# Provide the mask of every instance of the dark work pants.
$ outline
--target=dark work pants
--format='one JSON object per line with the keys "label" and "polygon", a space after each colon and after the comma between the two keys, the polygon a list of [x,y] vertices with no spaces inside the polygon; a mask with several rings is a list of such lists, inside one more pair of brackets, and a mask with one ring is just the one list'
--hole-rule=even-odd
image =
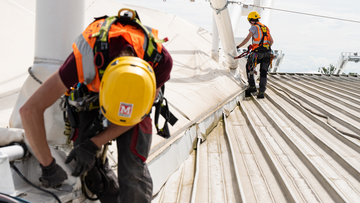
{"label": "dark work pants", "polygon": [[150,203],[152,198],[152,191],[153,185],[151,177],[146,163],[145,162],[148,156],[150,150],[152,138],[152,131],[151,118],[147,116],[145,119],[133,128],[117,138],[118,158],[118,176],[121,194],[121,203],[127,202],[142,203],[148,202]]}
{"label": "dark work pants", "polygon": [[[257,54],[257,64],[260,64],[260,76],[259,91],[261,92],[265,92],[266,88],[267,80],[267,76],[268,68],[270,64],[270,57],[271,51],[267,51],[269,52],[256,52],[258,53],[251,52],[251,54]],[[248,81],[250,87],[254,87],[255,85],[254,75],[252,74],[250,74],[250,66],[252,62],[252,61],[251,57],[249,57],[246,64],[246,69]]]}
{"label": "dark work pants", "polygon": [[[118,162],[118,177],[114,174],[107,161],[105,165],[105,171],[109,181],[109,187],[105,193],[101,196],[100,201],[103,203],[115,203],[119,202],[123,203],[132,202],[151,202],[152,196],[152,180],[146,164],[145,162],[148,156],[150,150],[152,138],[152,131],[151,118],[147,116],[144,120],[117,138]],[[90,111],[81,112],[80,117],[79,137],[74,142],[74,146],[78,145],[86,139],[98,134],[102,127],[98,118],[98,109]]]}

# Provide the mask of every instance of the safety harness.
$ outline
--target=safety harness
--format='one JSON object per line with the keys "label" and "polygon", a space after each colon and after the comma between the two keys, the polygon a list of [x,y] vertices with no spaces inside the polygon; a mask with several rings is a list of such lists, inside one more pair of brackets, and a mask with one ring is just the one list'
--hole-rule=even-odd
{"label": "safety harness", "polygon": [[[272,62],[275,56],[274,55],[269,44],[263,45],[264,40],[265,36],[268,36],[267,28],[266,26],[262,26],[258,24],[255,25],[259,26],[261,31],[262,31],[263,35],[263,36],[259,44],[259,47],[258,47],[253,51],[258,52],[271,51],[270,57],[270,61],[269,66],[271,70],[272,67]],[[254,59],[255,57],[254,62],[252,67],[252,71],[250,68],[250,75],[252,73],[258,74],[254,70],[257,64],[257,55],[253,56]]]}
{"label": "safety harness", "polygon": [[[97,18],[96,17],[94,22],[101,19],[105,19],[101,25],[99,32],[90,35],[89,37],[96,38],[95,45],[93,49],[95,67],[98,70],[100,79],[101,79],[109,62],[109,30],[114,23],[119,22],[124,25],[130,24],[142,30],[144,34],[145,45],[144,60],[154,67],[156,67],[163,56],[158,51],[157,43],[162,43],[168,41],[167,38],[160,40],[161,39],[156,39],[150,29],[153,29],[142,24],[136,11],[129,9],[122,9],[118,12],[118,16],[111,16],[113,17],[104,16]],[[67,142],[69,143],[77,138],[77,130],[79,126],[78,112],[83,111],[87,111],[99,108],[99,97],[98,93],[95,93],[88,90],[87,86],[82,83],[78,83],[67,92],[62,98],[61,108],[64,112],[65,129],[64,134],[68,136]],[[177,120],[177,119],[169,110],[166,99],[163,94],[164,92],[164,87],[162,87],[162,93],[154,104],[155,108],[155,124],[158,134],[159,135],[167,139],[170,135],[167,124],[168,122],[173,126]],[[158,118],[161,114],[165,119],[164,127],[160,129],[158,123]],[[129,13],[130,11],[132,15],[130,17]]]}
{"label": "safety harness", "polygon": [[257,26],[261,29],[259,29],[262,33],[262,37],[259,43],[259,46],[254,49],[254,52],[261,52],[270,51],[271,49],[269,44],[264,45],[264,38],[268,36],[267,27],[265,26],[263,26],[259,24],[255,24],[255,26]]}

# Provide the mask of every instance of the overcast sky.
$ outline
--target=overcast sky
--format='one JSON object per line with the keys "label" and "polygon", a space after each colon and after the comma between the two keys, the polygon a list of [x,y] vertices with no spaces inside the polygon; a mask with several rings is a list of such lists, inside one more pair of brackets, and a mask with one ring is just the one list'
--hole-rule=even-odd
{"label": "overcast sky", "polygon": [[[341,52],[360,52],[360,23],[349,22],[281,11],[273,10],[271,20],[269,25],[274,41],[273,49],[281,50],[286,54],[280,68],[280,72],[316,72],[319,67],[328,67],[330,63],[336,65],[340,56]],[[339,18],[360,21],[360,1],[356,0],[343,0],[339,1],[329,0],[303,0],[299,1],[279,0],[274,0],[273,7],[279,9]],[[212,28],[212,11],[209,3],[204,0],[195,0],[195,3],[188,0],[115,0],[121,3],[139,5],[174,14],[194,23],[206,29],[211,32]],[[344,73],[353,72],[360,74],[360,63],[348,62],[345,69]],[[240,29],[239,36],[248,34],[249,23],[243,22]],[[245,3],[252,4],[252,0],[246,0]]]}

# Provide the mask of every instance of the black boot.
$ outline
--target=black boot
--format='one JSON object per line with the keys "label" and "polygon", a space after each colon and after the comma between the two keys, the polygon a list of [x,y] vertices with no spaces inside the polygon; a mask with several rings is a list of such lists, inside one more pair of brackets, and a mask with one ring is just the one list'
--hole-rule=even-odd
{"label": "black boot", "polygon": [[254,87],[249,87],[245,92],[245,97],[250,97],[252,92],[256,92],[257,91],[256,86],[252,86]]}
{"label": "black boot", "polygon": [[263,99],[265,96],[265,92],[262,92],[260,90],[257,96],[258,99]]}

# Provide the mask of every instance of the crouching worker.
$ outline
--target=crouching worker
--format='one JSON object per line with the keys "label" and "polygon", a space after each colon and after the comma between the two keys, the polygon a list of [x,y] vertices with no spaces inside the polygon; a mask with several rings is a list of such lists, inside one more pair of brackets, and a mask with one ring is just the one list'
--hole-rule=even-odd
{"label": "crouching worker", "polygon": [[[65,99],[67,105],[67,114],[72,127],[74,148],[69,154],[65,163],[76,162],[72,176],[81,176],[83,181],[90,188],[94,186],[93,191],[102,202],[151,202],[152,194],[152,181],[146,163],[152,141],[152,125],[149,113],[160,89],[169,78],[172,67],[172,58],[163,46],[157,36],[157,30],[142,25],[135,11],[128,9],[121,9],[118,16],[98,18],[86,28],[84,32],[76,39],[73,45],[73,51],[62,66],[43,83],[33,94],[20,109],[21,118],[25,133],[34,154],[40,163],[42,170],[41,180],[45,187],[55,187],[67,179],[67,175],[52,156],[46,138],[43,115],[45,110],[61,97]],[[99,150],[110,141],[116,139],[118,155],[118,178],[110,168],[108,162],[100,163],[97,155]],[[101,165],[106,175],[106,190],[100,192],[93,184],[99,179],[96,169]],[[71,96],[62,96],[67,91]]]}

